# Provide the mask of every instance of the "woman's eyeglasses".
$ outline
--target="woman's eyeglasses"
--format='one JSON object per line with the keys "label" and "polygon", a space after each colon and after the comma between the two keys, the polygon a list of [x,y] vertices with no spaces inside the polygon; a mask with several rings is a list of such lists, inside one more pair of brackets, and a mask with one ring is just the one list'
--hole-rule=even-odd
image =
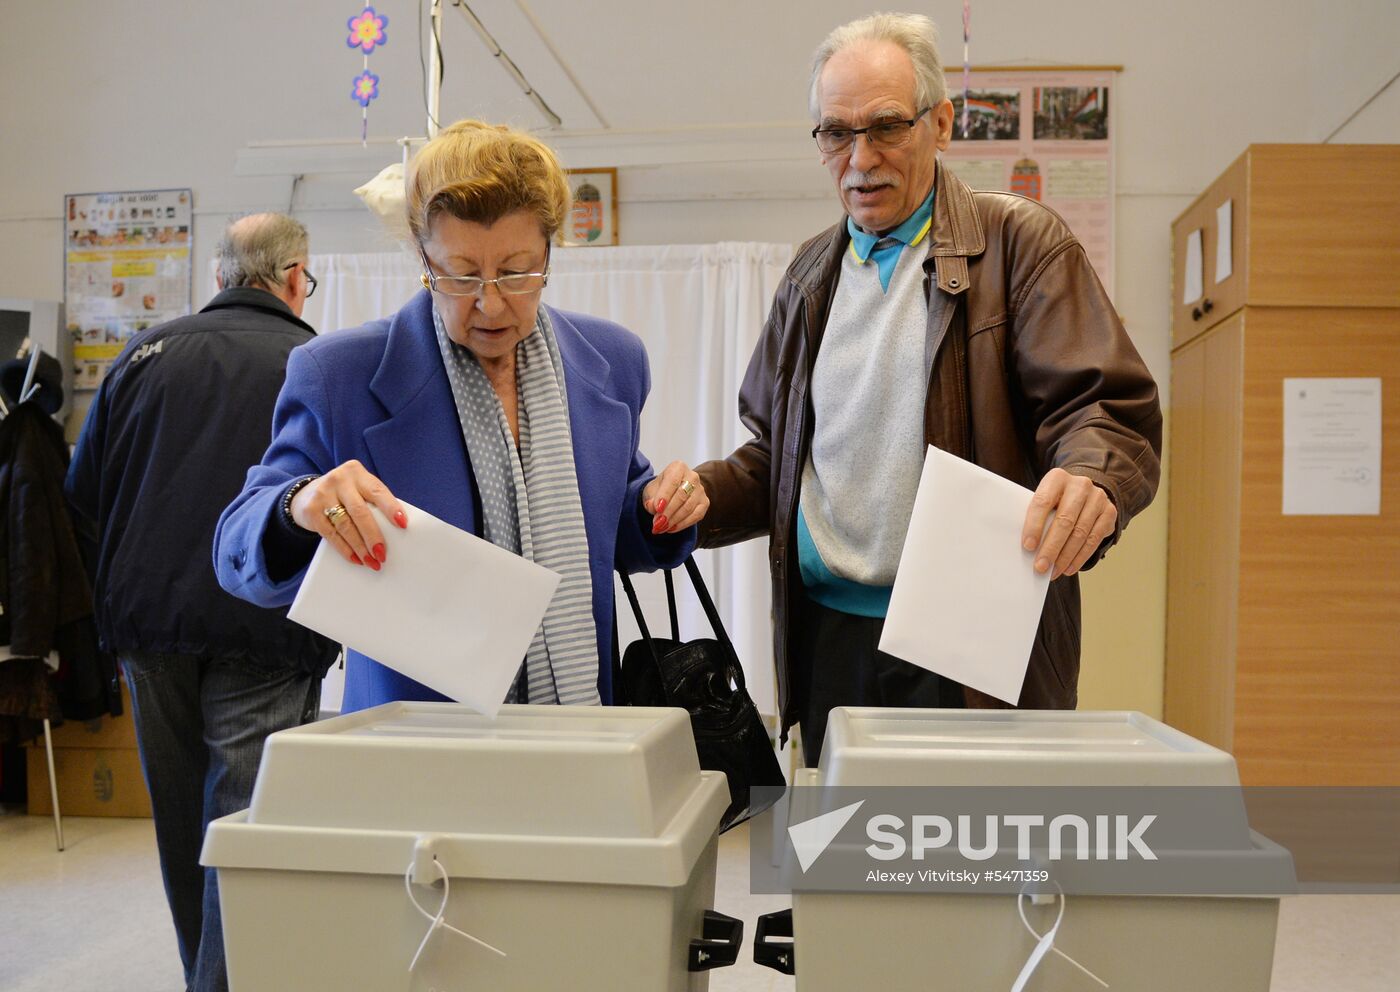
{"label": "woman's eyeglasses", "polygon": [[419,249],[425,272],[420,277],[423,286],[442,295],[458,297],[479,297],[488,285],[494,285],[500,293],[507,295],[526,295],[540,290],[547,284],[549,272],[547,260],[544,271],[510,274],[491,279],[485,279],[475,276],[452,276],[435,274],[424,252]]}

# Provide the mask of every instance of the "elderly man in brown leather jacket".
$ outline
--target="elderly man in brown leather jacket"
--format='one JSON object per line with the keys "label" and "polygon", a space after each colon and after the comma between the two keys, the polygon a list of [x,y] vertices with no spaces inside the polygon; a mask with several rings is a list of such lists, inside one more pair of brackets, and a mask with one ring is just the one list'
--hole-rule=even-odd
{"label": "elderly man in brown leather jacket", "polygon": [[1036,491],[1020,536],[1039,572],[1053,575],[1018,706],[1070,709],[1076,705],[1081,632],[1077,573],[1098,560],[1153,497],[1159,477],[1161,418],[1157,390],[1078,241],[1057,215],[1037,202],[1007,193],[971,191],[937,157],[950,141],[953,117],[929,19],[918,15],[880,14],[839,27],[815,53],[811,89],[814,137],[848,216],[801,247],[784,278],[738,396],[741,418],[755,437],[728,457],[698,467],[712,506],[700,529],[703,546],[718,546],[769,535],[776,671],[783,732],[800,723],[806,759],[816,763],[830,708],[839,705],[1000,707],[1004,703],[876,650],[927,444],[937,446]]}

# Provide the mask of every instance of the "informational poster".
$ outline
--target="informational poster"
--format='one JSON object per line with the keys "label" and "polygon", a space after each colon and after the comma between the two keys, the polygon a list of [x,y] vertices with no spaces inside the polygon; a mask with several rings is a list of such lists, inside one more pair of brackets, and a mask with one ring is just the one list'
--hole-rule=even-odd
{"label": "informational poster", "polygon": [[[953,141],[944,156],[951,169],[974,189],[1012,191],[1037,200],[1056,210],[1079,239],[1107,291],[1114,293],[1114,134],[1110,111],[1113,70],[984,69],[971,71],[966,101],[960,73],[948,73],[949,96],[954,105]],[[967,112],[964,132],[964,102]]]}
{"label": "informational poster", "polygon": [[76,389],[95,389],[130,337],[142,329],[190,313],[192,296],[192,198],[190,189],[71,194],[64,197],[65,251],[65,307],[68,329],[73,338],[74,382]]}
{"label": "informational poster", "polygon": [[1287,378],[1283,379],[1284,403],[1283,438],[1283,515],[1377,515],[1381,512],[1382,380],[1374,377],[1347,378]]}

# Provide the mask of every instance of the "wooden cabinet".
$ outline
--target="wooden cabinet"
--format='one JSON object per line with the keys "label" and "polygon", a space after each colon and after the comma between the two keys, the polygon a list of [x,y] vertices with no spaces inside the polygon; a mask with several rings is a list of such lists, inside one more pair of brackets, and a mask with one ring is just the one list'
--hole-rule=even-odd
{"label": "wooden cabinet", "polygon": [[[1164,712],[1169,724],[1235,753],[1246,785],[1400,784],[1400,146],[1252,146],[1173,225],[1174,251],[1167,646]],[[1380,516],[1283,516],[1283,379],[1293,377],[1380,377],[1382,381],[1382,509]],[[1204,272],[1200,300],[1183,301],[1187,238],[1202,231]],[[1217,207],[1232,201],[1232,243],[1222,247],[1216,225]],[[1232,249],[1232,275],[1216,283],[1216,253]]]}
{"label": "wooden cabinet", "polygon": [[[1400,308],[1400,187],[1400,146],[1259,145],[1248,148],[1173,224],[1173,349],[1178,348],[1244,306]],[[1198,229],[1202,234],[1202,297],[1184,302],[1188,237]],[[1221,245],[1217,212],[1229,200],[1232,235],[1229,245]],[[1232,275],[1218,283],[1215,278],[1218,255],[1229,250]]]}

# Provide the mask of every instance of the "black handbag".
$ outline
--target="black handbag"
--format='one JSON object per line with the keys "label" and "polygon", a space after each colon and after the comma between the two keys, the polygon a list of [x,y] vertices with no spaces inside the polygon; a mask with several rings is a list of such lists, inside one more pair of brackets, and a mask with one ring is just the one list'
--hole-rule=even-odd
{"label": "black handbag", "polygon": [[727,774],[731,802],[721,821],[721,833],[762,812],[779,797],[777,788],[757,807],[751,795],[752,786],[785,786],[785,779],[760,715],[747,690],[744,672],[695,562],[689,557],[684,564],[716,637],[681,641],[679,636],[675,592],[670,569],[665,574],[672,637],[652,638],[630,579],[622,573],[622,583],[643,638],[629,645],[621,659],[620,678],[613,684],[617,701],[636,706],[677,706],[689,712],[701,768]]}

